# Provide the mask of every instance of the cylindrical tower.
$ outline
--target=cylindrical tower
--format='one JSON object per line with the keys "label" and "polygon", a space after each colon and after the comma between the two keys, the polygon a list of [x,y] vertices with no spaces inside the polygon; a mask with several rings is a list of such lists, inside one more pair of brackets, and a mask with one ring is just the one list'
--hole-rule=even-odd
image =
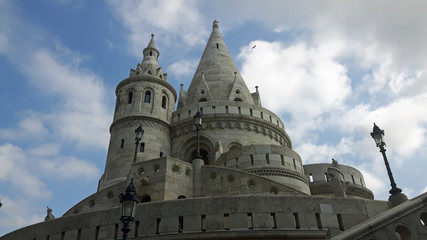
{"label": "cylindrical tower", "polygon": [[[116,89],[116,104],[113,122],[110,128],[110,140],[105,169],[104,173],[100,180],[98,190],[101,190],[125,179],[130,168],[134,158],[135,148],[137,148],[137,155],[136,162],[138,162],[170,155],[171,147],[170,130],[170,126],[177,96],[175,89],[167,82],[167,74],[162,72],[162,69],[158,63],[159,52],[155,45],[153,34],[151,40],[148,45],[143,51],[143,59],[141,63],[137,65],[136,69],[131,69],[129,77],[120,82]],[[144,134],[139,144],[135,144],[135,135],[134,131],[140,124],[143,126]]]}

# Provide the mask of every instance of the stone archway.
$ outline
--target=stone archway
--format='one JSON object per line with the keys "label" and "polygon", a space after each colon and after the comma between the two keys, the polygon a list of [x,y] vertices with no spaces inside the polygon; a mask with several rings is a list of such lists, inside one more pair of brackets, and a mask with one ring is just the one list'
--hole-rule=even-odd
{"label": "stone archway", "polygon": [[[214,158],[215,144],[213,140],[209,137],[205,135],[200,135],[200,153],[205,163],[205,165],[212,165],[215,160]],[[194,158],[196,154],[196,150],[197,140],[196,136],[192,136],[187,139],[183,141],[183,143],[180,148],[181,149],[179,157],[182,160],[189,162],[191,162]]]}

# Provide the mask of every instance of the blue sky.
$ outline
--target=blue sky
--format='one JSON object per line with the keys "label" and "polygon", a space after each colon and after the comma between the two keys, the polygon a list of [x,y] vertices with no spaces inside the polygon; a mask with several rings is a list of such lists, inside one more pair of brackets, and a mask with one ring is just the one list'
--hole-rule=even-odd
{"label": "blue sky", "polygon": [[24,0],[20,1],[0,0],[0,198],[4,204],[0,209],[0,234],[43,220],[47,206],[53,209],[53,214],[59,217],[75,204],[96,191],[98,181],[104,169],[115,98],[115,87],[142,58],[141,52],[147,45],[153,32],[160,55],[159,63],[168,74],[168,81],[178,90],[181,83],[188,87],[211,30],[213,20],[217,18],[224,39],[249,88],[253,92],[258,84],[263,106],[280,115],[293,142],[293,147],[302,157],[304,163],[330,162],[332,158],[362,170],[368,186],[379,200],[387,199],[390,187],[382,158],[369,134],[375,121],[386,132],[387,152],[397,184],[410,198],[427,191],[425,176],[427,149],[426,139],[427,119],[427,54],[426,1],[401,2],[396,0],[352,1],[215,1],[173,0],[142,1]]}

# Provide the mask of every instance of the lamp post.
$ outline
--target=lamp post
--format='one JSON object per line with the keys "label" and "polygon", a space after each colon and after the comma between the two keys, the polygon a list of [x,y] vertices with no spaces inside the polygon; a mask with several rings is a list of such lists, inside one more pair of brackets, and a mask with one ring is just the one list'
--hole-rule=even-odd
{"label": "lamp post", "polygon": [[196,114],[194,116],[194,123],[196,128],[197,138],[197,144],[195,160],[197,158],[201,158],[200,153],[200,149],[199,132],[201,127],[203,114],[201,114],[199,110],[198,110]]}
{"label": "lamp post", "polygon": [[389,163],[387,159],[385,145],[386,147],[386,145],[383,139],[384,135],[384,130],[380,129],[374,122],[373,132],[370,133],[376,144],[376,146],[380,148],[380,152],[382,153],[386,167],[387,171],[391,184],[391,190],[388,192],[392,195],[396,195],[401,193],[402,191],[401,189],[397,187],[393,177]]}
{"label": "lamp post", "polygon": [[144,133],[144,129],[143,131],[141,123],[135,130],[135,146],[136,144],[135,149],[134,157],[133,162],[134,163],[136,163],[137,152],[138,146],[141,140]]}
{"label": "lamp post", "polygon": [[133,182],[133,178],[131,180],[128,186],[127,186],[125,194],[120,194],[121,212],[121,216],[120,221],[122,222],[123,226],[124,227],[120,230],[123,232],[123,240],[127,240],[127,235],[130,230],[130,226],[134,221],[135,212],[138,201],[138,196],[135,189]]}

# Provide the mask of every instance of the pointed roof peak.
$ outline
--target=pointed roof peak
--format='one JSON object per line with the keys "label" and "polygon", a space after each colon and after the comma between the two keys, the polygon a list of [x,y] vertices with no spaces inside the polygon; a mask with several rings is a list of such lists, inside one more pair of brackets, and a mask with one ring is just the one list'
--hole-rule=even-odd
{"label": "pointed roof peak", "polygon": [[154,36],[156,35],[152,34],[151,35],[151,39],[147,47],[148,48],[154,49],[157,50],[154,39]]}
{"label": "pointed roof peak", "polygon": [[253,99],[229,52],[220,32],[219,29],[218,20],[213,20],[213,28],[198,66],[188,90],[188,96],[185,103],[190,104],[204,99],[211,100],[224,100],[237,99],[253,104]]}

